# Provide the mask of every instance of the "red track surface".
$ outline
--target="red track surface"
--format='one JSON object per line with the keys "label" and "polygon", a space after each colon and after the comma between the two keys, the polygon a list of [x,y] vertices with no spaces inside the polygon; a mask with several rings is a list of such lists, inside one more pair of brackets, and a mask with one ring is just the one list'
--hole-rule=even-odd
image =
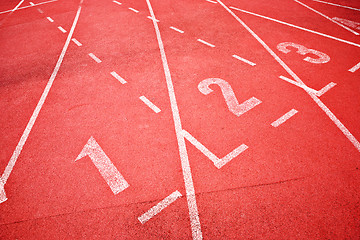
{"label": "red track surface", "polygon": [[[150,0],[138,1],[84,0],[82,4],[77,0],[59,0],[38,5],[42,0],[24,1],[14,12],[4,12],[18,6],[19,0],[0,2],[0,79],[1,111],[0,168],[5,191],[0,196],[0,239],[279,239],[357,239],[360,235],[360,193],[359,189],[360,131],[360,69],[353,68],[360,62],[360,36],[350,31],[360,32],[360,1],[329,0],[325,2],[356,8],[351,9],[310,0],[298,2],[292,0],[216,1],[190,1]],[[115,195],[106,182],[114,176],[103,177],[88,155],[75,161],[91,135],[130,186]],[[219,86],[209,85],[213,92],[207,95],[200,92],[198,84],[207,78],[220,78],[230,85],[239,103],[254,97],[262,102],[238,117],[230,111]],[[28,124],[61,55],[67,51],[49,92],[32,128]],[[142,225],[138,218],[175,191],[183,195]],[[210,151],[221,159],[242,144],[249,147],[219,169],[201,150]],[[289,53],[281,52],[277,46],[281,43],[293,43],[316,51],[300,55],[294,47],[288,46]],[[271,124],[293,108],[298,112],[276,128]],[[359,23],[358,27],[346,25],[349,30],[331,21],[335,17]],[[319,52],[331,57],[327,63],[312,63],[303,58],[319,59]],[[14,160],[14,152],[24,134],[28,136],[18,157]],[[70,41],[68,48],[62,50],[73,25],[73,35],[82,45]],[[143,95],[162,111],[156,113],[141,100]],[[309,89],[320,90],[332,82],[337,84],[319,96]],[[159,23],[147,18],[150,14],[149,2]],[[194,144],[182,129],[192,135],[204,147]],[[114,71],[125,80],[124,84],[110,75]],[[283,80],[280,76],[296,81],[300,87]],[[102,61],[98,64],[88,53],[92,53]],[[330,18],[325,18],[302,4],[318,11]],[[233,55],[238,56],[251,62],[238,61]],[[303,84],[294,78],[294,73],[302,80]],[[162,39],[157,38],[157,25]],[[58,25],[68,32],[60,32]],[[166,75],[167,65],[171,75]],[[177,106],[180,118],[176,118]]]}

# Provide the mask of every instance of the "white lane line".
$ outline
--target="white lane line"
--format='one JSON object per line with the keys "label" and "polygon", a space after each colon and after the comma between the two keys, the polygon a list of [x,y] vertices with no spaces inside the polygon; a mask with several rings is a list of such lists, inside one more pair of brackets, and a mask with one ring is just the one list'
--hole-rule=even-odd
{"label": "white lane line", "polygon": [[83,45],[76,39],[74,38],[70,39],[78,46],[79,46],[79,47]]}
{"label": "white lane line", "polygon": [[145,213],[139,217],[138,218],[139,221],[143,224],[159,213],[182,196],[180,192],[177,190],[171,194],[154,206]]}
{"label": "white lane line", "polygon": [[46,17],[48,21],[52,22],[51,23],[55,21],[50,17]]}
{"label": "white lane line", "polygon": [[312,11],[327,19],[332,22],[345,29],[351,32],[356,35],[359,35],[359,33],[351,29],[336,21],[332,19],[326,15],[318,11],[303,3],[297,0],[293,0],[296,2]]}
{"label": "white lane line", "polygon": [[[15,10],[18,10],[24,9],[28,8],[44,4],[54,2],[58,0],[52,0],[50,1],[43,2],[28,6],[20,7]],[[12,11],[13,9],[9,10],[8,10],[1,12],[0,13],[1,14],[7,13]]]}
{"label": "white lane line", "polygon": [[13,12],[17,10],[19,7],[24,1],[25,0],[21,0],[12,10],[10,10],[9,14],[6,15],[0,22],[0,26],[2,26],[2,25],[7,19],[9,17],[13,14]]}
{"label": "white lane line", "polygon": [[92,53],[87,54],[96,62],[99,63],[103,62],[102,61]]}
{"label": "white lane line", "polygon": [[184,31],[172,26],[170,26],[170,29],[174,30],[180,33],[184,33]]}
{"label": "white lane line", "polygon": [[232,57],[233,57],[248,64],[252,66],[255,66],[256,64],[248,60],[236,55],[232,55]]}
{"label": "white lane line", "polygon": [[186,130],[182,130],[182,132],[183,136],[201,152],[213,162],[215,166],[219,169],[243,152],[247,149],[248,149],[248,145],[242,144],[224,157],[220,159],[214,154],[209,150],[195,138],[188,132]]}
{"label": "white lane line", "polygon": [[317,96],[319,97],[326,93],[328,91],[335,86],[336,86],[336,83],[332,82],[331,82],[328,84],[316,93]]}
{"label": "white lane line", "polygon": [[44,12],[39,8],[37,9],[39,13],[43,14]]}
{"label": "white lane line", "polygon": [[279,23],[285,25],[298,29],[305,31],[321,36],[331,39],[348,44],[353,46],[360,47],[360,44],[359,44],[342,39],[329,35],[312,30],[292,24],[275,19],[251,12],[237,8],[233,7],[229,7],[229,8],[242,12],[255,16],[262,18]]}
{"label": "white lane line", "polygon": [[360,23],[358,22],[352,21],[350,20],[337,17],[333,17],[332,19],[343,24],[355,29],[360,30]]}
{"label": "white lane line", "polygon": [[[147,16],[148,19],[153,20],[151,16]],[[159,20],[155,19],[156,22],[161,22]]]}
{"label": "white lane line", "polygon": [[66,33],[67,31],[63,28],[60,26],[58,26],[58,28],[61,32]]}
{"label": "white lane line", "polygon": [[196,40],[204,44],[213,48],[216,46],[212,44],[201,39],[198,39]]}
{"label": "white lane line", "polygon": [[328,2],[317,0],[313,0],[313,1],[326,4],[340,7],[350,9],[357,11],[360,11],[360,9],[347,6],[336,4]]}
{"label": "white lane line", "polygon": [[1,179],[4,185],[5,185],[22,150],[24,145],[25,144],[33,126],[34,126],[36,120],[40,112],[52,86],[56,76],[62,63],[64,57],[69,45],[76,26],[80,15],[82,6],[83,0],[81,0],[75,17],[71,28],[63,48],[58,60],[49,80],[33,113],[14,151],[2,175]]}
{"label": "white lane line", "polygon": [[139,11],[133,8],[131,8],[129,7],[128,9],[136,13],[139,13]]}
{"label": "white lane line", "polygon": [[36,5],[32,2],[30,2],[28,3],[32,6],[34,6]]}
{"label": "white lane line", "polygon": [[[286,71],[301,85],[305,85],[299,77],[288,67],[274,51],[272,51],[270,47],[253,31],[235,14],[224,4],[219,0],[217,0],[224,8],[227,11],[254,37],[268,52],[284,69]],[[316,95],[308,91],[306,91],[309,95],[316,103],[334,123],[348,139],[354,146],[360,153],[360,143],[354,136],[340,121],[330,110]]]}
{"label": "white lane line", "polygon": [[291,110],[272,123],[270,124],[274,127],[278,127],[279,126],[289,119],[297,113],[298,111],[294,109]]}
{"label": "white lane line", "polygon": [[354,66],[350,69],[347,71],[349,71],[353,73],[359,69],[360,69],[360,62]]}
{"label": "white lane line", "polygon": [[210,0],[205,0],[208,2],[212,3],[217,4],[217,2]]}
{"label": "white lane line", "polygon": [[7,197],[4,189],[4,185],[1,179],[0,180],[0,203],[5,202],[7,199]]}
{"label": "white lane line", "polygon": [[120,76],[114,71],[110,73],[111,75],[123,84],[124,84],[128,82]]}
{"label": "white lane line", "polygon": [[[174,122],[174,126],[178,144],[182,170],[185,185],[186,195],[188,205],[190,222],[191,226],[192,236],[194,240],[198,240],[203,239],[202,234],[201,227],[197,205],[196,200],[196,196],[191,171],[189,160],[186,148],[185,139],[182,133],[182,126],[178,107],[175,94],[171,75],[166,56],[165,51],[160,32],[157,22],[153,20],[153,23],[159,47],[166,81],[168,90],[172,113]],[[152,18],[156,19],[151,5],[150,0],[146,0]]]}
{"label": "white lane line", "polygon": [[161,110],[154,104],[148,99],[144,96],[139,97],[140,101],[141,100],[150,108],[156,113],[159,113]]}
{"label": "white lane line", "polygon": [[115,0],[113,2],[119,5],[123,4]]}

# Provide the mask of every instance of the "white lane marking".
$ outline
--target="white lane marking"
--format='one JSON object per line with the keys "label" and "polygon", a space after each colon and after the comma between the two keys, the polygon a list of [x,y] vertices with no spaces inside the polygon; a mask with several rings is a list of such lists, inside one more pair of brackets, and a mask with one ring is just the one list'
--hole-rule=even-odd
{"label": "white lane marking", "polygon": [[51,23],[55,21],[50,17],[46,17],[48,21],[52,22]]}
{"label": "white lane marking", "polygon": [[[28,6],[20,7],[15,10],[18,10],[24,9],[28,8],[44,4],[54,2],[58,0],[52,0],[50,1],[43,2]],[[13,9],[9,10],[8,10],[1,12],[0,13],[1,14],[7,13],[13,11]],[[43,13],[42,11],[41,13]]]}
{"label": "white lane marking", "polygon": [[111,75],[123,84],[124,84],[128,82],[120,76],[114,71],[110,73]]}
{"label": "white lane marking", "polygon": [[234,54],[234,55],[231,56],[233,57],[248,64],[252,66],[255,66],[256,64],[250,61],[239,56]]}
{"label": "white lane marking", "polygon": [[138,218],[139,221],[143,224],[159,213],[182,196],[180,192],[177,190],[171,194],[154,206],[145,213],[139,217]]}
{"label": "white lane marking", "polygon": [[[165,51],[160,32],[157,22],[153,20],[153,23],[159,47],[165,76],[168,90],[171,107],[174,123],[175,131],[177,139],[184,181],[185,185],[186,195],[188,205],[190,222],[191,226],[192,236],[194,240],[198,240],[203,239],[202,234],[201,227],[197,205],[196,200],[196,196],[193,182],[189,160],[186,148],[185,139],[181,132],[182,130],[182,126],[178,107],[175,94],[171,75],[166,56]],[[156,19],[151,5],[150,0],[146,0],[152,18]]]}
{"label": "white lane marking", "polygon": [[[305,85],[299,77],[288,67],[274,51],[272,51],[270,47],[254,32],[235,14],[225,5],[219,0],[217,0],[224,8],[227,11],[254,37],[268,52],[297,82],[302,85]],[[316,95],[308,91],[306,91],[309,95],[326,114],[342,132],[360,153],[360,144],[359,142],[353,135],[340,121],[330,110]]]}
{"label": "white lane marking", "polygon": [[161,110],[154,104],[148,99],[144,96],[139,97],[140,101],[141,100],[150,108],[156,113],[159,113]]}
{"label": "white lane marking", "polygon": [[60,26],[58,26],[58,28],[61,32],[66,33],[67,31],[63,28]]}
{"label": "white lane marking", "polygon": [[322,52],[312,49],[306,47],[302,45],[291,42],[282,42],[277,45],[277,49],[282,52],[286,54],[292,51],[287,47],[292,47],[297,49],[296,53],[300,54],[301,55],[312,54],[317,56],[317,58],[315,58],[308,56],[303,59],[305,61],[316,64],[322,64],[326,63],[330,61],[330,57],[326,54]]}
{"label": "white lane marking", "polygon": [[28,3],[32,6],[36,5],[32,2],[30,2]]}
{"label": "white lane marking", "polygon": [[83,45],[76,39],[74,38],[70,39],[78,46],[79,46],[79,47]]}
{"label": "white lane marking", "polygon": [[208,2],[212,3],[217,4],[217,2],[210,0],[205,0]]}
{"label": "white lane marking", "polygon": [[7,199],[6,194],[4,188],[4,184],[0,178],[0,203],[5,202]]}
{"label": "white lane marking", "polygon": [[279,23],[285,25],[298,29],[305,31],[321,36],[338,41],[344,43],[348,44],[353,46],[360,47],[360,44],[359,44],[342,39],[329,35],[312,30],[292,24],[275,19],[251,12],[237,8],[233,7],[229,7],[232,9],[246,13],[262,18]]}
{"label": "white lane marking", "polygon": [[119,5],[123,4],[115,0],[113,2]]}
{"label": "white lane marking", "polygon": [[93,163],[100,173],[114,194],[115,195],[121,192],[130,186],[128,183],[118,170],[113,164],[109,158],[102,149],[95,139],[91,136],[79,155],[78,156],[75,161],[77,161],[85,156],[89,156]]}
{"label": "white lane marking", "polygon": [[133,8],[131,8],[129,7],[128,9],[136,13],[139,13],[139,11]]}
{"label": "white lane marking", "polygon": [[336,86],[336,83],[332,82],[331,82],[328,84],[316,93],[317,96],[319,97],[326,93],[328,91],[335,86]]}
{"label": "white lane marking", "polygon": [[298,111],[294,109],[291,110],[272,123],[270,124],[274,127],[278,127],[279,126],[289,119],[297,113]]}
{"label": "white lane marking", "polygon": [[25,144],[33,126],[46,99],[52,86],[56,76],[62,63],[64,57],[69,45],[71,39],[78,21],[81,11],[83,0],[81,0],[75,17],[72,26],[65,43],[61,53],[55,67],[47,84],[35,109],[16,147],[2,175],[1,179],[3,182],[5,185],[8,179]]}
{"label": "white lane marking", "polygon": [[357,22],[346,19],[341,18],[337,17],[333,17],[332,19],[343,24],[355,29],[360,30],[360,22]]}
{"label": "white lane marking", "polygon": [[347,71],[349,71],[353,73],[359,69],[360,69],[360,62],[354,66],[350,69]]}
{"label": "white lane marking", "polygon": [[6,20],[6,19],[12,15],[14,11],[16,11],[19,7],[24,1],[25,0],[21,0],[9,13],[9,14],[6,15],[0,22],[0,27]]}
{"label": "white lane marking", "polygon": [[[147,16],[148,19],[153,20],[151,16]],[[156,22],[161,22],[159,20],[155,19]]]}
{"label": "white lane marking", "polygon": [[248,145],[242,144],[238,147],[229,153],[224,157],[220,159],[214,154],[209,150],[195,138],[188,132],[186,130],[182,130],[182,133],[184,137],[207,157],[213,162],[215,166],[219,169],[243,152],[247,149],[248,149]]}
{"label": "white lane marking", "polygon": [[279,78],[286,81],[303,89],[306,91],[310,92],[310,93],[314,94],[319,97],[321,96],[335,86],[336,86],[336,83],[332,82],[331,82],[324,87],[320,90],[318,91],[307,86],[307,85],[299,83],[298,82],[283,76],[279,76]]}
{"label": "white lane marking", "polygon": [[99,63],[103,62],[102,61],[92,53],[87,54],[96,62]]}
{"label": "white lane marking", "polygon": [[10,11],[13,12],[17,10],[24,1],[25,0],[21,0],[15,7],[16,8],[14,8]]}
{"label": "white lane marking", "polygon": [[39,8],[37,9],[39,13],[43,14],[44,12]]}
{"label": "white lane marking", "polygon": [[212,44],[201,39],[198,39],[196,40],[204,44],[213,48],[216,46]]}
{"label": "white lane marking", "polygon": [[350,9],[357,11],[360,11],[360,9],[355,8],[347,6],[336,4],[332,3],[319,0],[313,0],[313,1],[326,4],[340,7]]}
{"label": "white lane marking", "polygon": [[351,29],[336,21],[335,21],[326,15],[316,10],[301,2],[297,0],[293,0],[296,2],[312,11],[327,19],[332,22],[345,29],[351,32],[356,35],[359,35],[359,33]]}
{"label": "white lane marking", "polygon": [[184,33],[184,31],[172,26],[170,26],[170,29],[174,30],[180,33]]}

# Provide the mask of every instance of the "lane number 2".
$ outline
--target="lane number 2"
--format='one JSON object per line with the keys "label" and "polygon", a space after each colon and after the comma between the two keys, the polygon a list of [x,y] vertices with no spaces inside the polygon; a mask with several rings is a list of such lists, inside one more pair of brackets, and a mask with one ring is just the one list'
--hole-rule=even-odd
{"label": "lane number 2", "polygon": [[207,78],[199,83],[198,86],[199,91],[203,94],[207,95],[214,91],[208,87],[213,84],[214,84],[219,86],[221,90],[226,103],[229,110],[238,117],[243,114],[250,110],[261,103],[261,101],[254,97],[252,97],[249,99],[245,101],[240,104],[239,103],[234,93],[234,92],[229,83],[222,79],[218,78]]}
{"label": "lane number 2", "polygon": [[296,53],[303,55],[309,54],[313,54],[317,56],[317,58],[310,57],[308,56],[303,59],[305,61],[316,64],[321,64],[326,63],[330,61],[330,57],[326,54],[316,50],[312,49],[310,49],[302,45],[290,42],[282,42],[284,43],[280,43],[277,45],[277,49],[282,52],[287,54],[288,53],[292,51],[287,47],[292,47],[297,49]]}

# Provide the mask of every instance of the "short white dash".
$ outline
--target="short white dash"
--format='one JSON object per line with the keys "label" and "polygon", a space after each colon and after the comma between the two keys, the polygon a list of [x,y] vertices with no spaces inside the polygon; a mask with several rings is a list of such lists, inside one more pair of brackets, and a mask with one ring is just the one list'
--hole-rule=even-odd
{"label": "short white dash", "polygon": [[53,22],[55,21],[50,17],[46,17],[48,21]]}
{"label": "short white dash", "polygon": [[208,2],[216,4],[218,2],[210,0],[205,0]]}
{"label": "short white dash", "polygon": [[123,4],[119,2],[114,0],[113,2],[119,5]]}
{"label": "short white dash", "polygon": [[175,191],[150,209],[145,213],[139,217],[138,218],[139,221],[143,224],[159,213],[164,209],[174,202],[183,195],[178,191]]}
{"label": "short white dash", "polygon": [[124,84],[128,82],[120,76],[114,71],[110,73],[111,75],[123,84]]}
{"label": "short white dash", "polygon": [[206,45],[211,47],[215,47],[216,46],[212,44],[205,41],[201,39],[198,39],[196,40]]}
{"label": "short white dash", "polygon": [[359,63],[355,65],[355,66],[348,70],[349,71],[353,73],[359,69],[360,69],[360,61]]}
{"label": "short white dash", "polygon": [[72,38],[72,40],[76,45],[80,47],[81,46],[83,45],[77,40],[78,39]]}
{"label": "short white dash", "polygon": [[141,100],[150,108],[156,113],[159,113],[161,110],[149,100],[144,96],[139,97],[140,99]]}
{"label": "short white dash", "polygon": [[131,8],[129,7],[128,9],[136,13],[139,13],[139,11],[133,8]]}
{"label": "short white dash", "polygon": [[36,5],[32,2],[30,2],[28,3],[32,6]]}
{"label": "short white dash", "polygon": [[43,14],[44,12],[39,8],[37,9],[39,13]]}
{"label": "short white dash", "polygon": [[232,55],[232,57],[233,57],[248,64],[252,66],[255,66],[256,64],[248,60],[236,55]]}
{"label": "short white dash", "polygon": [[[154,19],[150,16],[147,16],[147,19],[148,17],[151,21],[152,20]],[[161,22],[159,20],[155,19],[156,22]]]}
{"label": "short white dash", "polygon": [[297,113],[298,111],[294,109],[291,110],[272,123],[270,124],[274,127],[278,127],[279,126],[289,119]]}
{"label": "short white dash", "polygon": [[180,33],[184,33],[184,31],[172,26],[170,26],[170,29],[174,30]]}
{"label": "short white dash", "polygon": [[328,84],[320,90],[318,91],[317,91],[316,95],[319,97],[326,93],[328,91],[335,86],[336,86],[336,83],[332,82],[331,82]]}
{"label": "short white dash", "polygon": [[96,62],[99,63],[103,62],[102,61],[92,53],[87,54]]}
{"label": "short white dash", "polygon": [[63,28],[60,26],[58,26],[58,28],[61,32],[66,33],[67,31]]}
{"label": "short white dash", "polygon": [[0,203],[2,203],[6,201],[7,199],[6,194],[4,189],[4,185],[2,180],[0,177]]}

